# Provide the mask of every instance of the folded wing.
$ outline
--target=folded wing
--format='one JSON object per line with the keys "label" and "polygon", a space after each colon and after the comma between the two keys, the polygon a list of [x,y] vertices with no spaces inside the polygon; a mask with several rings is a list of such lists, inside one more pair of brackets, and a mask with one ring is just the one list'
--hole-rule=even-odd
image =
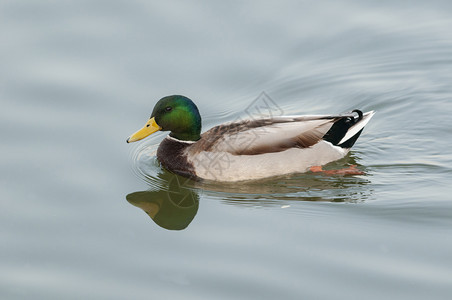
{"label": "folded wing", "polygon": [[259,154],[283,151],[292,148],[307,148],[319,142],[331,128],[335,122],[344,117],[340,116],[298,116],[296,117],[281,117],[269,119],[265,119],[244,121],[221,125],[213,128],[202,135],[201,139],[197,144],[195,148],[201,151],[205,151],[228,152],[235,155],[255,155]]}

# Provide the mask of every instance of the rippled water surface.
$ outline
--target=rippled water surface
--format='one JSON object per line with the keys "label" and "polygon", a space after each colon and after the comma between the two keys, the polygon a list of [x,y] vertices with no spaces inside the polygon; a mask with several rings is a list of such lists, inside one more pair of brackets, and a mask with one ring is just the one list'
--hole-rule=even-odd
{"label": "rippled water surface", "polygon": [[[452,151],[452,5],[447,1],[381,2],[361,1],[304,1],[204,3],[197,1],[155,3],[140,1],[1,1],[0,6],[0,130],[2,139],[0,150],[0,299],[451,299],[452,295]],[[137,144],[125,144],[126,137],[144,124],[157,100],[168,94],[183,94],[192,98],[202,113],[204,130],[221,123],[260,114],[334,114],[358,108],[377,112],[348,156],[327,166],[332,169],[356,164],[366,175],[343,177],[308,173],[233,184],[190,181],[161,169],[154,153],[165,133],[158,133]],[[259,102],[264,91],[270,102]]]}

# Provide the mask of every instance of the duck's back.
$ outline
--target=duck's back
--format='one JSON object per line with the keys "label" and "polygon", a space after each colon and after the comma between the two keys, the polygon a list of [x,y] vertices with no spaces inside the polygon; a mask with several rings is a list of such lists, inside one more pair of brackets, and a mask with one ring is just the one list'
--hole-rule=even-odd
{"label": "duck's back", "polygon": [[344,157],[360,135],[363,128],[373,115],[373,111],[363,114],[358,111],[356,116],[352,115],[324,116],[307,116],[285,117],[248,121],[226,124],[215,127],[203,134],[201,140],[185,150],[187,154],[187,160],[192,166],[197,177],[219,181],[232,181],[256,179],[293,173],[306,172],[313,166],[320,166]]}

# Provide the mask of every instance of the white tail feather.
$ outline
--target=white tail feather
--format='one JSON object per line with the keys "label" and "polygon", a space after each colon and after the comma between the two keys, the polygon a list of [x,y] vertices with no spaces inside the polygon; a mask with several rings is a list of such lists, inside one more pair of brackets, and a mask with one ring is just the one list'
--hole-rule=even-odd
{"label": "white tail feather", "polygon": [[346,134],[341,140],[338,144],[340,145],[354,136],[361,130],[364,128],[364,127],[369,121],[375,113],[374,111],[370,111],[363,114],[363,118],[349,129]]}

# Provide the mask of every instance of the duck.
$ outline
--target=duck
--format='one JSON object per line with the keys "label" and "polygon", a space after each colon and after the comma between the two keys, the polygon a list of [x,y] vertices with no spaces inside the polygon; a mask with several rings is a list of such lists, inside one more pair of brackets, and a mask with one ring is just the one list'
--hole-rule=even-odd
{"label": "duck", "polygon": [[[343,158],[350,150],[375,112],[371,111],[364,113],[357,109],[349,113],[333,115],[314,115],[274,116],[270,118],[249,119],[221,124],[201,134],[201,117],[198,108],[192,100],[182,95],[171,95],[162,98],[156,103],[149,119],[143,127],[127,138],[127,143],[139,141],[158,131],[169,131],[168,135],[162,140],[157,150],[157,159],[163,167],[173,173],[197,180],[205,180],[230,182],[261,179],[274,176],[281,176],[312,171],[317,172],[322,171],[321,167],[326,164]],[[352,170],[348,170],[348,174],[353,174]]]}

